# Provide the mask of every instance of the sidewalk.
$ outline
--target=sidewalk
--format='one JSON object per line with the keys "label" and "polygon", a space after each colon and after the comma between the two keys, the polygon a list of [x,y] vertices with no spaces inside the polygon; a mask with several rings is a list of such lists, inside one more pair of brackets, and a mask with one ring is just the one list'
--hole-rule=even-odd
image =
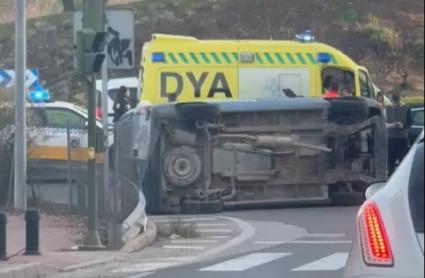
{"label": "sidewalk", "polygon": [[83,236],[82,232],[84,227],[83,223],[78,219],[66,216],[51,216],[41,215],[40,224],[40,248],[41,256],[23,256],[25,245],[25,226],[24,215],[20,214],[9,213],[7,227],[7,245],[9,260],[4,262],[0,261],[0,278],[6,278],[10,277],[19,278],[28,278],[40,276],[45,276],[61,270],[84,267],[86,265],[90,265],[102,263],[113,260],[120,253],[111,251],[97,252],[81,252],[71,251],[72,247],[76,246]]}

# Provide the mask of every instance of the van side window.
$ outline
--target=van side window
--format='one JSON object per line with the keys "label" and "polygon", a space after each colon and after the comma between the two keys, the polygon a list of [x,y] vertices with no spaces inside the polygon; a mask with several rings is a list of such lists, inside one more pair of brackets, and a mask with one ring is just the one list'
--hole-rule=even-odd
{"label": "van side window", "polygon": [[359,78],[360,76],[360,89],[361,95],[362,97],[373,98],[374,96],[373,92],[374,92],[373,88],[372,87],[370,79],[367,73],[363,71],[360,71]]}
{"label": "van side window", "polygon": [[322,73],[322,88],[324,93],[329,89],[332,83],[336,82],[339,86],[341,95],[348,96],[355,96],[355,82],[354,73],[350,71],[345,70],[336,68],[325,68]]}

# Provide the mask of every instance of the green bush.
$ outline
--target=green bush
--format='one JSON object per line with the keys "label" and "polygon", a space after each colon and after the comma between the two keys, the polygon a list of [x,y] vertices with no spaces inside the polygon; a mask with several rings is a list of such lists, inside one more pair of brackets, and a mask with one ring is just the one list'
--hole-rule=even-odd
{"label": "green bush", "polygon": [[400,33],[390,26],[387,26],[382,20],[377,17],[372,15],[368,15],[363,23],[358,23],[358,31],[363,34],[367,36],[369,40],[373,43],[375,47],[378,52],[391,53],[393,54],[401,50],[403,46],[401,37]]}

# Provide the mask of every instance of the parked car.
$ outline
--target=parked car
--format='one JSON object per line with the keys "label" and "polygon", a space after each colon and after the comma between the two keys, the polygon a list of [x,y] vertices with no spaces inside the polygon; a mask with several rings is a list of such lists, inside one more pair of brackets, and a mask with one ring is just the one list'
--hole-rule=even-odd
{"label": "parked car", "polygon": [[[87,143],[87,131],[88,115],[85,109],[70,103],[62,102],[47,102],[42,104],[32,105],[28,105],[29,124],[28,122],[29,133],[32,141],[28,149],[28,156],[29,160],[28,175],[31,180],[36,181],[40,180],[47,181],[53,180],[60,181],[67,179],[68,147],[68,143],[71,149],[71,159],[73,163],[73,171],[86,171],[88,146]],[[98,138],[97,147],[97,152],[102,152],[104,147],[103,137],[104,137],[103,127],[100,121],[98,121],[96,130]],[[109,133],[109,142],[112,143],[113,139]],[[69,127],[69,143],[67,131]],[[100,156],[97,162],[101,162]]]}
{"label": "parked car", "polygon": [[[139,84],[138,80],[135,76],[131,78],[124,78],[112,79],[108,81],[108,101],[109,123],[112,124],[113,122],[113,105],[116,99],[119,90],[121,86],[126,86],[130,91],[130,97],[131,101],[137,104],[139,99],[139,92],[138,88]],[[96,83],[96,87],[98,96],[97,105],[97,117],[102,119],[102,80],[98,80]]]}
{"label": "parked car", "polygon": [[373,184],[366,192],[367,201],[362,207],[358,215],[358,233],[345,272],[345,278],[369,278],[374,277],[409,278],[424,278],[424,132],[420,137],[396,172],[387,183],[381,183]]}

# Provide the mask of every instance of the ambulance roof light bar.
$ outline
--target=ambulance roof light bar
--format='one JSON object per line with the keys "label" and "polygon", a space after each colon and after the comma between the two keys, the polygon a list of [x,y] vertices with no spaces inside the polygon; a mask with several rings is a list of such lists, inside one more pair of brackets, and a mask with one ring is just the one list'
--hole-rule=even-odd
{"label": "ambulance roof light bar", "polygon": [[36,87],[36,88],[28,93],[28,99],[30,103],[45,103],[50,101],[51,99],[50,95],[48,91],[40,87]]}
{"label": "ambulance roof light bar", "polygon": [[296,35],[296,40],[303,43],[310,43],[315,41],[316,39],[314,35],[313,35],[311,30],[307,30],[303,33],[299,34]]}

